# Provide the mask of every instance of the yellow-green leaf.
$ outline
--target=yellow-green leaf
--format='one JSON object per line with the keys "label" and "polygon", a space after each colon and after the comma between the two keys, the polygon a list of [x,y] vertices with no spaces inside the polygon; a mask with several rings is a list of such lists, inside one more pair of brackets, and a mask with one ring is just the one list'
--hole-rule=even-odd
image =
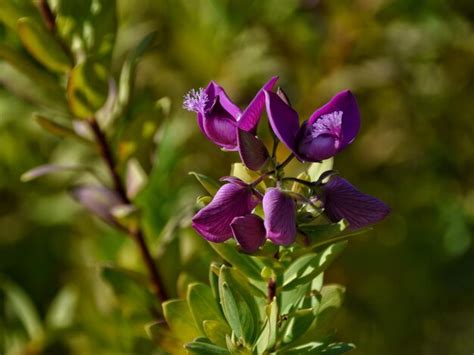
{"label": "yellow-green leaf", "polygon": [[53,71],[64,73],[68,72],[72,66],[71,60],[51,34],[47,30],[46,28],[30,18],[25,17],[19,19],[17,24],[19,36],[24,46],[32,56],[36,58],[39,62],[49,69]]}
{"label": "yellow-green leaf", "polygon": [[69,106],[72,113],[79,118],[87,118],[93,116],[104,104],[107,98],[108,89],[107,74],[106,68],[101,64],[88,60],[74,67],[70,74],[67,90],[67,94]]}

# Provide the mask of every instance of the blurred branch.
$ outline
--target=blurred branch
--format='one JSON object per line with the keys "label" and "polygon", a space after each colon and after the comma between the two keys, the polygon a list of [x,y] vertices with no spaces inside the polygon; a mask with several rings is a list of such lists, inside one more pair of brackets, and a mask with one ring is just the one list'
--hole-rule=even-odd
{"label": "blurred branch", "polygon": [[[101,129],[96,119],[93,117],[88,121],[92,130],[101,156],[108,169],[114,184],[114,188],[125,204],[129,205],[133,204],[128,197],[125,188],[117,171],[114,157],[112,151],[105,135]],[[162,280],[147,244],[145,236],[142,229],[139,224],[135,227],[131,227],[127,228],[127,233],[134,239],[138,246],[144,262],[149,274],[155,294],[161,302],[167,301],[168,297]]]}

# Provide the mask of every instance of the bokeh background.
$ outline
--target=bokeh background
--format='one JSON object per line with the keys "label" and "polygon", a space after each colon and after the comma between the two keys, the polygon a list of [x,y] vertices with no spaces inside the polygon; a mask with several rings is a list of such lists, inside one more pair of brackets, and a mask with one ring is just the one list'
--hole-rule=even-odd
{"label": "bokeh background", "polygon": [[[189,88],[205,86],[210,79],[218,81],[235,101],[244,105],[270,76],[280,75],[280,82],[303,119],[340,89],[351,88],[358,100],[363,117],[361,134],[351,147],[336,157],[335,167],[346,177],[363,190],[388,202],[393,209],[391,216],[371,232],[355,239],[326,276],[327,281],[347,285],[347,297],[336,323],[339,339],[356,343],[354,354],[471,354],[474,350],[474,95],[474,3],[469,0],[285,0],[236,1],[224,0],[117,0],[118,30],[111,68],[116,76],[126,54],[146,33],[157,29],[157,38],[138,66],[136,88],[130,122],[148,120],[166,128],[145,200],[150,208],[150,229],[158,234],[167,220],[192,203],[201,190],[187,172],[193,170],[217,177],[226,174],[236,155],[221,152],[200,135],[193,116],[181,108],[182,96]],[[64,191],[77,178],[67,173],[26,184],[19,181],[22,172],[45,162],[93,162],[94,152],[68,139],[62,140],[43,132],[32,120],[32,112],[41,111],[48,98],[9,64],[0,60],[0,273],[13,291],[27,297],[42,327],[33,320],[26,332],[4,306],[0,314],[1,346],[16,344],[20,353],[75,354],[103,354],[148,353],[140,320],[134,321],[97,274],[97,264],[109,261],[131,266],[137,263],[133,244],[87,214]],[[210,252],[191,231],[181,233],[181,269],[193,269],[195,279],[204,276]],[[21,50],[18,39],[4,20],[0,25],[0,41]],[[156,103],[162,97],[171,98],[171,115],[164,115]],[[202,255],[186,255],[187,242],[202,245]],[[30,338],[35,332],[48,339],[45,346]],[[178,275],[169,271],[170,285]]]}

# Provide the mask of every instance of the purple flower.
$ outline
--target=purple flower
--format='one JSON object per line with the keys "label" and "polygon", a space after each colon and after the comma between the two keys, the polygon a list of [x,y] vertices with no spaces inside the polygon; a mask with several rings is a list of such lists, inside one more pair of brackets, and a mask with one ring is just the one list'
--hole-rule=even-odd
{"label": "purple flower", "polygon": [[222,242],[233,236],[231,224],[236,217],[244,216],[250,214],[260,201],[249,186],[241,182],[231,182],[222,186],[217,192],[210,204],[199,211],[192,219],[192,225],[194,229],[206,239],[213,242]]}
{"label": "purple flower", "polygon": [[257,251],[261,245],[263,245],[265,241],[266,233],[263,220],[259,217],[250,213],[249,215],[234,218],[230,226],[231,226],[232,231],[235,238],[243,250],[250,253]]}
{"label": "purple flower", "polygon": [[223,88],[213,81],[209,83],[206,89],[192,90],[185,96],[183,106],[186,109],[197,113],[198,125],[205,136],[210,140],[219,146],[227,150],[238,150],[237,133],[237,128],[254,133],[256,129],[265,105],[264,90],[271,90],[279,77],[273,77],[261,88],[245,110],[241,112],[240,108],[233,103],[227,95]]}
{"label": "purple flower", "polygon": [[309,119],[299,126],[298,114],[276,94],[265,90],[265,98],[267,111],[272,129],[280,140],[302,161],[316,162],[329,158],[341,151],[355,139],[360,127],[360,116],[356,100],[348,89],[337,94],[326,104],[314,112]]}
{"label": "purple flower", "polygon": [[280,245],[289,245],[294,242],[296,235],[296,205],[292,198],[277,188],[268,188],[263,198],[263,210],[265,215],[264,222],[267,238],[271,240],[274,243]]}
{"label": "purple flower", "polygon": [[378,222],[385,218],[390,213],[390,207],[378,199],[369,195],[363,193],[358,190],[346,180],[335,175],[327,184],[323,185],[323,201],[326,214],[331,221],[336,222],[342,219],[346,219],[349,223],[350,229],[358,229]]}

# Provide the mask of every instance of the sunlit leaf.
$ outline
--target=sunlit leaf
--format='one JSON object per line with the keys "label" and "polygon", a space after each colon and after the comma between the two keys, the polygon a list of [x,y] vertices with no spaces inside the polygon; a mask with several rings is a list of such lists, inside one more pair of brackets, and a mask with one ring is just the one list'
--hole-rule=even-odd
{"label": "sunlit leaf", "polygon": [[198,173],[194,172],[189,172],[189,174],[195,177],[198,181],[211,196],[214,196],[218,190],[222,185],[217,181],[203,174]]}
{"label": "sunlit leaf", "polygon": [[36,22],[30,18],[25,17],[18,20],[18,33],[23,44],[30,54],[46,67],[54,71],[65,73],[71,69],[72,65],[71,61],[68,56],[54,38],[47,30],[44,26]]}
{"label": "sunlit leaf", "polygon": [[108,88],[107,71],[105,67],[97,62],[91,60],[87,60],[74,67],[70,73],[67,88],[67,96],[70,109],[73,114],[79,118],[88,118],[94,116],[95,112],[99,110],[104,104],[107,98]]}
{"label": "sunlit leaf", "polygon": [[330,264],[343,250],[346,246],[347,242],[339,242],[341,243],[332,244],[319,254],[308,254],[299,258],[292,263],[284,273],[284,280],[283,289],[287,290],[299,285],[309,282],[326,269]]}
{"label": "sunlit leaf", "polygon": [[79,294],[77,288],[72,284],[63,287],[53,300],[50,306],[46,315],[46,326],[50,329],[60,329],[68,327],[72,325],[75,317],[77,306],[79,298]]}
{"label": "sunlit leaf", "polygon": [[41,165],[34,168],[22,174],[20,179],[24,182],[28,182],[43,176],[60,172],[76,172],[87,171],[86,167],[79,165],[66,165],[48,164],[44,164],[46,165]]}
{"label": "sunlit leaf", "polygon": [[[197,325],[204,334],[204,329],[203,322],[206,320],[220,321],[222,323],[221,327],[225,328],[227,325],[216,301],[209,286],[199,283],[196,283],[189,285],[187,295],[187,302],[195,321]],[[230,334],[230,328],[228,333]]]}
{"label": "sunlit leaf", "polygon": [[193,317],[189,309],[187,302],[182,300],[171,300],[163,303],[163,308],[164,316],[171,330],[178,338],[184,342],[188,342],[199,336],[199,331],[194,322]]}
{"label": "sunlit leaf", "polygon": [[130,199],[133,199],[143,188],[146,184],[148,180],[147,175],[140,164],[137,159],[132,158],[128,161],[126,169],[126,182],[127,194]]}

